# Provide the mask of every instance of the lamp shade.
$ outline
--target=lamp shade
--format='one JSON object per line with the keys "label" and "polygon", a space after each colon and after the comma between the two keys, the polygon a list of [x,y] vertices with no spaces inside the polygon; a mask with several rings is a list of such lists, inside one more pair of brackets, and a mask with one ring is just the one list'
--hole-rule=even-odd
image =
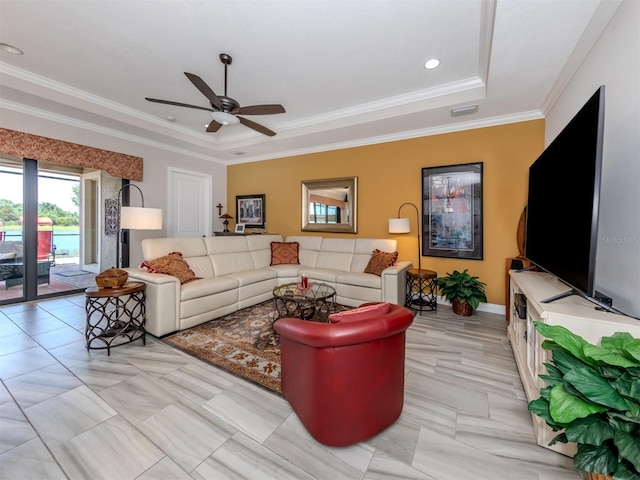
{"label": "lamp shade", "polygon": [[134,207],[129,207],[123,206],[121,209],[121,228],[124,229],[147,230],[158,230],[162,229],[162,210],[154,208]]}
{"label": "lamp shade", "polygon": [[411,231],[410,224],[410,220],[407,218],[393,218],[388,220],[388,229],[389,233],[410,233]]}

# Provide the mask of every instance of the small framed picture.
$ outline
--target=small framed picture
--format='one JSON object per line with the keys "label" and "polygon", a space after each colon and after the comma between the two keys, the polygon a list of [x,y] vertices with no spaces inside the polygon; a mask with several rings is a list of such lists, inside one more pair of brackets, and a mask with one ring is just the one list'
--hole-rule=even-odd
{"label": "small framed picture", "polygon": [[236,196],[236,224],[243,224],[250,228],[265,228],[265,194],[256,194],[252,195],[244,195]]}
{"label": "small framed picture", "polygon": [[236,224],[235,229],[235,233],[242,234],[246,233],[245,232],[245,224]]}

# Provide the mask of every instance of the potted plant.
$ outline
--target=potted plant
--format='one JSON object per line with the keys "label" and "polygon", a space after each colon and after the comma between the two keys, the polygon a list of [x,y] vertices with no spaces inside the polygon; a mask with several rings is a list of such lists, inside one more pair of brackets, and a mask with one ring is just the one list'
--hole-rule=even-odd
{"label": "potted plant", "polygon": [[447,276],[436,278],[436,283],[439,288],[441,293],[447,300],[451,302],[453,310],[456,314],[464,316],[470,316],[474,309],[478,308],[480,302],[487,302],[485,291],[485,283],[479,281],[479,277],[471,276],[466,268],[462,273],[456,270],[452,273],[447,273]]}
{"label": "potted plant", "polygon": [[534,322],[535,329],[547,339],[542,344],[543,348],[551,351],[552,361],[545,364],[548,374],[539,376],[548,385],[540,391],[541,397],[529,403],[528,407],[530,411],[541,418],[555,431],[563,431],[549,444],[573,442],[577,443],[577,452],[572,459],[577,470],[592,474],[608,474],[615,480],[640,480],[640,340],[621,332],[601,339],[601,346],[593,345],[563,327]]}

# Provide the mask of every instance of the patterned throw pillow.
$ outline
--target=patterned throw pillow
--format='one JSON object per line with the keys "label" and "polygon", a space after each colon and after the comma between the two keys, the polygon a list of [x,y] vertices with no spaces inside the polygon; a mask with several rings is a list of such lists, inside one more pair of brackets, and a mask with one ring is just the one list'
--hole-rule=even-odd
{"label": "patterned throw pillow", "polygon": [[299,242],[271,242],[271,265],[288,264],[299,264]]}
{"label": "patterned throw pillow", "polygon": [[389,312],[391,304],[387,302],[382,303],[378,303],[361,307],[355,309],[329,315],[329,323],[337,323],[346,321],[367,320],[376,318]]}
{"label": "patterned throw pillow", "polygon": [[385,252],[375,249],[364,271],[365,273],[369,273],[381,276],[382,271],[396,263],[398,255],[398,251],[392,252]]}
{"label": "patterned throw pillow", "polygon": [[200,278],[196,276],[194,272],[190,269],[188,263],[184,260],[181,252],[172,252],[167,255],[150,261],[145,261],[139,266],[142,268],[147,268],[149,273],[161,273],[170,275],[178,278],[182,284],[184,284]]}

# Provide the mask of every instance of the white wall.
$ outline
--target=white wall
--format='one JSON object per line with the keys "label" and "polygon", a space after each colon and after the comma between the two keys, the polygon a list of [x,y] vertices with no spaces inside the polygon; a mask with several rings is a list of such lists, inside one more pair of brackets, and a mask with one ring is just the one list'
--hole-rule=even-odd
{"label": "white wall", "polygon": [[[170,166],[212,175],[212,206],[221,203],[227,208],[226,201],[226,166],[171,152],[155,147],[137,143],[84,129],[29,115],[0,109],[0,127],[89,146],[131,155],[143,158],[143,182],[135,182],[144,193],[145,206],[163,209],[163,226],[166,228],[161,231],[131,231],[130,266],[137,266],[143,261],[140,243],[144,238],[161,237],[166,236],[166,229],[168,206],[168,186],[167,171]],[[219,231],[223,229],[222,223],[215,214],[212,230]],[[131,197],[132,205],[139,206],[139,196],[132,192]],[[212,213],[217,214],[217,209],[212,208]]]}
{"label": "white wall", "polygon": [[[596,274],[596,289],[614,299],[613,307],[640,318],[640,4],[637,0],[626,0],[622,4],[603,33],[547,116],[545,140],[548,145],[600,85],[605,85],[605,127]],[[566,249],[571,249],[571,237],[566,242]]]}

